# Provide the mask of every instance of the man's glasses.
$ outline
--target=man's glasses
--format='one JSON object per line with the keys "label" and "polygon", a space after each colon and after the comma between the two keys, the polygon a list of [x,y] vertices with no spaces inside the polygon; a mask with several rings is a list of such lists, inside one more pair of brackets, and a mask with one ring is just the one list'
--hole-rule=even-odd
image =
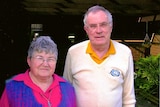
{"label": "man's glasses", "polygon": [[94,30],[98,28],[98,27],[103,29],[106,28],[111,25],[111,22],[106,23],[108,22],[102,22],[104,23],[96,24],[92,24],[88,25],[88,29],[89,28],[92,30]]}
{"label": "man's glasses", "polygon": [[31,57],[34,58],[37,62],[41,64],[45,62],[45,60],[48,64],[52,64],[56,62],[56,59],[54,57],[48,58],[46,59],[41,56],[35,56]]}

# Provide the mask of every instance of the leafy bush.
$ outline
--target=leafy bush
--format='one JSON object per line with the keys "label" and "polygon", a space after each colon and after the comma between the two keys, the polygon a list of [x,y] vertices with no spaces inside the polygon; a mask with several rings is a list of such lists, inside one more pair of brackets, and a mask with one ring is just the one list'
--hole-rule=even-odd
{"label": "leafy bush", "polygon": [[135,87],[136,89],[140,89],[146,92],[148,92],[152,94],[156,94],[155,93],[154,89],[157,88],[158,88],[159,83],[160,65],[160,54],[156,56],[150,56],[145,58],[141,58],[137,61],[135,63],[135,70],[136,68],[135,77]]}
{"label": "leafy bush", "polygon": [[159,106],[159,97],[158,99],[159,92],[159,88],[158,84],[159,85],[160,69],[160,54],[156,56],[150,56],[145,58],[141,58],[137,61],[135,63],[135,84],[136,94],[137,98],[141,97],[142,99],[142,96],[145,102],[146,100],[144,99],[146,99],[150,102],[151,102],[157,106],[158,104]]}

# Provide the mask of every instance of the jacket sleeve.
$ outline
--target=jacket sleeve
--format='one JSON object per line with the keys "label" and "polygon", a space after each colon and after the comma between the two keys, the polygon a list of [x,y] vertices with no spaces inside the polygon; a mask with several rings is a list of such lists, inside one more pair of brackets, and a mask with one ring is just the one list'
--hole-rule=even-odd
{"label": "jacket sleeve", "polygon": [[0,101],[0,107],[9,107],[8,97],[7,96],[6,89],[5,89],[2,94]]}

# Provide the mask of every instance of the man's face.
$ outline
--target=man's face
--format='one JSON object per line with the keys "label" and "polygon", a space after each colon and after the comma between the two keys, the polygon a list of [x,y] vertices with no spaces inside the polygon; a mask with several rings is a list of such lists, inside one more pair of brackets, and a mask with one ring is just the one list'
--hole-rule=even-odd
{"label": "man's face", "polygon": [[109,44],[110,42],[110,38],[112,30],[112,22],[109,22],[108,18],[104,12],[102,11],[98,11],[94,13],[93,12],[89,13],[87,18],[86,21],[86,25],[84,26],[84,30],[85,30],[87,34],[89,39],[90,39],[92,45],[96,45],[96,46],[100,45],[98,46]]}

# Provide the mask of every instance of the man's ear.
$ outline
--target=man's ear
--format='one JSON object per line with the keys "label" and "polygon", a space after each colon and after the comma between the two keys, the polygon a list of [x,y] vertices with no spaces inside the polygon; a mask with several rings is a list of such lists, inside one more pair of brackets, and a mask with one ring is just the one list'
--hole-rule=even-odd
{"label": "man's ear", "polygon": [[85,26],[83,27],[86,32],[88,32],[88,28],[89,27]]}

